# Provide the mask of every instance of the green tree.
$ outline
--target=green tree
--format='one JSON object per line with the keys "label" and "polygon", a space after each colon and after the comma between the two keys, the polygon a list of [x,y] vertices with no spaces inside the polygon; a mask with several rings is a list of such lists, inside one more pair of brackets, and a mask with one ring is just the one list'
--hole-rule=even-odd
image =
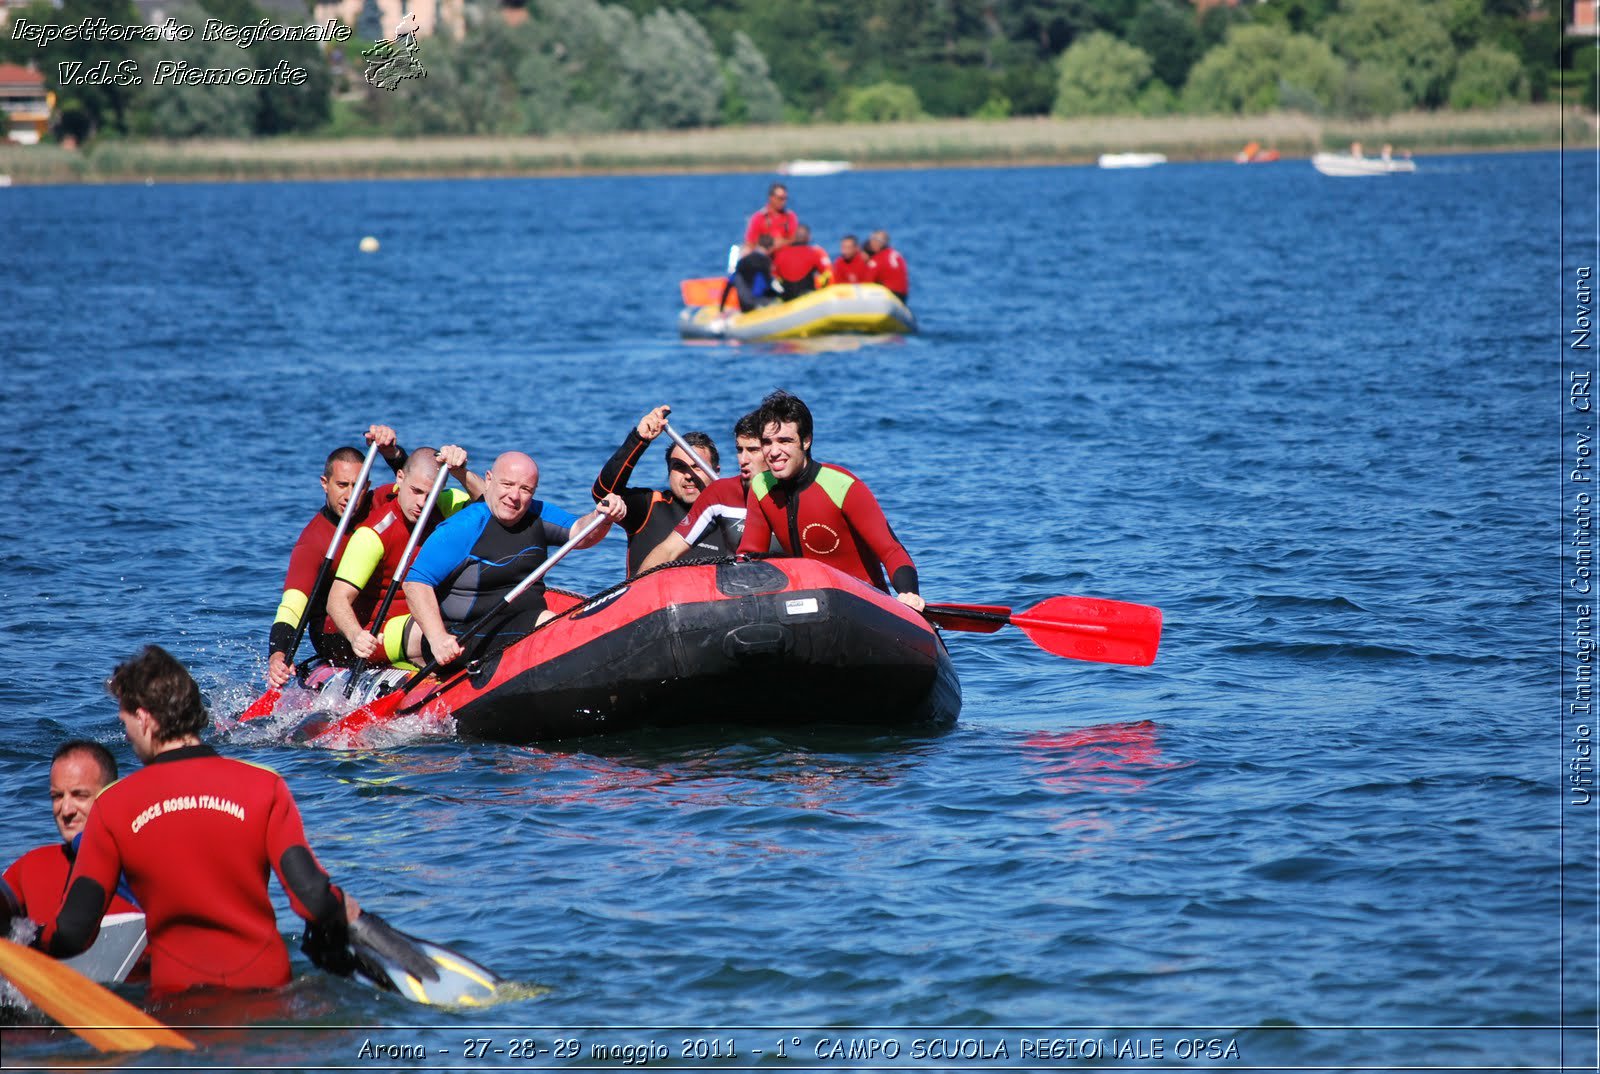
{"label": "green tree", "polygon": [[1057,97],[1053,111],[1059,116],[1124,114],[1136,112],[1139,92],[1153,74],[1150,57],[1141,50],[1118,40],[1107,33],[1097,32],[1077,40],[1061,57]]}
{"label": "green tree", "polygon": [[[244,138],[253,133],[258,101],[259,88],[247,85],[155,85],[153,67],[140,88],[139,103],[144,111],[140,125],[150,135],[172,139],[207,137]],[[245,68],[237,47],[223,42],[203,42],[197,36],[189,41],[164,42],[160,55],[161,60],[188,64],[195,69],[220,68],[231,72]]]}
{"label": "green tree", "polygon": [[749,37],[741,30],[733,33],[730,52],[724,67],[725,90],[723,116],[725,122],[736,124],[745,123],[767,124],[781,122],[784,114],[783,99],[772,79],[766,58]]}
{"label": "green tree", "polygon": [[1347,69],[1332,104],[1332,110],[1341,115],[1359,119],[1388,116],[1408,108],[1409,96],[1397,73],[1387,67],[1370,64],[1356,64]]}
{"label": "green tree", "polygon": [[848,90],[844,104],[844,118],[850,122],[893,122],[922,118],[924,114],[915,90],[906,85],[892,82],[880,82]]}
{"label": "green tree", "polygon": [[1411,103],[1432,108],[1444,102],[1455,66],[1455,52],[1447,26],[1451,17],[1450,5],[1442,0],[1349,0],[1348,5],[1325,23],[1325,38],[1335,44],[1338,54],[1355,63],[1387,68],[1396,74]]}
{"label": "green tree", "polygon": [[1205,54],[1192,71],[1181,95],[1185,110],[1193,112],[1261,113],[1277,107],[1326,108],[1333,103],[1345,69],[1323,41],[1270,26],[1243,25],[1234,27],[1223,44]]}
{"label": "green tree", "polygon": [[1192,67],[1202,53],[1200,34],[1192,13],[1186,8],[1180,8],[1171,0],[1148,0],[1140,8],[1130,27],[1127,42],[1148,54],[1153,74],[1169,87],[1176,89],[1184,84]]}
{"label": "green tree", "polygon": [[1529,84],[1520,59],[1512,53],[1493,45],[1481,44],[1462,56],[1449,93],[1450,108],[1459,109],[1496,107],[1511,102],[1527,101],[1529,97]]}
{"label": "green tree", "polygon": [[719,117],[723,82],[719,61],[709,36],[695,18],[687,12],[659,9],[641,19],[634,44],[622,54],[622,66],[630,84],[628,97],[621,102],[623,125],[629,128],[678,128],[713,125]]}
{"label": "green tree", "polygon": [[[1600,110],[1600,45],[1590,45],[1577,50],[1573,53],[1571,70],[1580,80],[1576,84],[1581,85],[1580,99],[1582,104],[1592,111]],[[1569,86],[1576,83],[1569,80]]]}
{"label": "green tree", "polygon": [[[44,75],[46,88],[57,95],[58,133],[84,141],[102,130],[126,134],[131,128],[139,86],[119,83],[115,77],[122,61],[133,61],[148,80],[153,57],[151,44],[140,42],[110,41],[99,39],[56,40],[41,48],[31,41],[13,38],[20,19],[35,25],[77,25],[90,18],[103,18],[110,24],[138,25],[144,22],[131,0],[64,0],[58,5],[49,0],[36,0],[28,6],[12,10],[6,25],[0,28],[0,60],[33,66]],[[80,77],[105,62],[109,84],[89,84]]]}

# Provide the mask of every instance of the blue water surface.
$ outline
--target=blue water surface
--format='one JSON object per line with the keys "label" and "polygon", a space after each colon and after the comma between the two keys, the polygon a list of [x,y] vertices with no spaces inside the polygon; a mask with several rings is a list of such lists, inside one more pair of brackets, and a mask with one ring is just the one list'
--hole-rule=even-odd
{"label": "blue water surface", "polygon": [[[288,778],[322,863],[366,905],[531,987],[477,1013],[419,1007],[296,964],[297,980],[279,995],[167,1000],[156,1014],[197,1028],[198,1053],[131,1057],[126,1064],[305,1068],[358,1064],[367,1041],[432,1049],[391,1067],[477,1066],[463,1040],[491,1039],[494,1069],[512,1069],[524,1037],[546,1051],[523,1065],[587,1064],[620,1070],[611,1047],[656,1042],[682,1067],[953,1069],[1208,1066],[1265,1069],[1593,1065],[1595,1024],[1592,813],[1568,805],[1562,683],[1564,320],[1594,226],[1592,161],[1549,153],[1426,158],[1412,177],[1328,180],[1305,164],[870,172],[791,182],[792,202],[823,242],[885,226],[908,259],[922,335],[857,347],[684,345],[674,335],[677,280],[716,272],[768,179],[748,176],[14,188],[0,192],[0,417],[21,482],[0,523],[2,860],[54,838],[46,793],[48,753],[68,735],[101,738],[131,767],[103,676],[147,641],[166,645],[193,668],[218,712],[235,713],[256,694],[289,545],[318,504],[321,458],[376,420],[394,424],[406,444],[460,442],[480,467],[512,447],[539,458],[543,497],[581,511],[598,468],[640,414],[661,403],[728,444],[732,422],[775,386],[795,390],[817,414],[815,452],[869,481],[918,565],[930,599],[1026,606],[1063,592],[1160,605],[1167,619],[1160,659],[1145,670],[1074,662],[1045,653],[1017,631],[948,636],[966,704],[948,733],[697,731],[530,749],[403,732],[358,751],[315,750],[240,730],[219,744]],[[5,1030],[6,1064],[70,1064],[94,1053],[65,1031]],[[561,564],[553,582],[591,592],[620,578],[624,547],[617,536]],[[301,931],[278,892],[280,928]]]}

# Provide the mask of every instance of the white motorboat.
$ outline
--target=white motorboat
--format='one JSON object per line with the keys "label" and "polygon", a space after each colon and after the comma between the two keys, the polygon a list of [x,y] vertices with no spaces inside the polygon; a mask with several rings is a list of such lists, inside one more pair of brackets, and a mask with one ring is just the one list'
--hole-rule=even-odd
{"label": "white motorboat", "polygon": [[1357,156],[1345,153],[1323,153],[1313,155],[1312,163],[1318,172],[1324,175],[1339,177],[1364,177],[1416,172],[1416,164],[1408,158],[1376,157]]}
{"label": "white motorboat", "polygon": [[1143,168],[1166,163],[1168,158],[1163,154],[1150,152],[1102,153],[1097,160],[1100,168]]}
{"label": "white motorboat", "polygon": [[820,160],[798,159],[782,163],[778,169],[779,174],[794,177],[816,177],[838,174],[852,169],[850,162],[839,160]]}

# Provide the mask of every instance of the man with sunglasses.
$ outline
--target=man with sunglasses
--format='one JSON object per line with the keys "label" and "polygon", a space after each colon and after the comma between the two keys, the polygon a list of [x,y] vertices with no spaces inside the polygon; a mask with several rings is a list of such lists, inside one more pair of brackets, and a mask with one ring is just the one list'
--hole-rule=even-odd
{"label": "man with sunglasses", "polygon": [[[711,480],[682,448],[674,445],[667,455],[668,478],[666,490],[630,487],[626,484],[644,451],[665,430],[671,406],[661,405],[643,416],[604,466],[591,489],[596,502],[609,495],[619,496],[627,510],[620,523],[628,535],[627,572],[629,577],[639,573],[648,555],[681,523]],[[721,464],[715,444],[706,433],[695,431],[682,436],[714,468]],[[734,552],[716,531],[708,531],[693,547],[713,557],[731,556]]]}
{"label": "man with sunglasses", "polygon": [[762,235],[771,235],[774,249],[780,248],[795,240],[796,233],[799,223],[797,215],[787,207],[787,187],[781,183],[774,183],[769,187],[767,204],[752,214],[747,225],[744,244],[747,251],[756,248]]}

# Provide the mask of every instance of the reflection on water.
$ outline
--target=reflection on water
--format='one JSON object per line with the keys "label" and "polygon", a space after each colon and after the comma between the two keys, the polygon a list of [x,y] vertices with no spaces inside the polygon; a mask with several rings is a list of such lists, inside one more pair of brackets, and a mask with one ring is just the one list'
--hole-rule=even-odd
{"label": "reflection on water", "polygon": [[1149,781],[1140,773],[1184,767],[1183,763],[1163,761],[1157,737],[1157,726],[1152,720],[1104,724],[1060,733],[1038,733],[1029,737],[1024,744],[1036,769],[1042,773],[1041,785],[1064,795],[1091,792],[1134,793],[1143,789]]}

